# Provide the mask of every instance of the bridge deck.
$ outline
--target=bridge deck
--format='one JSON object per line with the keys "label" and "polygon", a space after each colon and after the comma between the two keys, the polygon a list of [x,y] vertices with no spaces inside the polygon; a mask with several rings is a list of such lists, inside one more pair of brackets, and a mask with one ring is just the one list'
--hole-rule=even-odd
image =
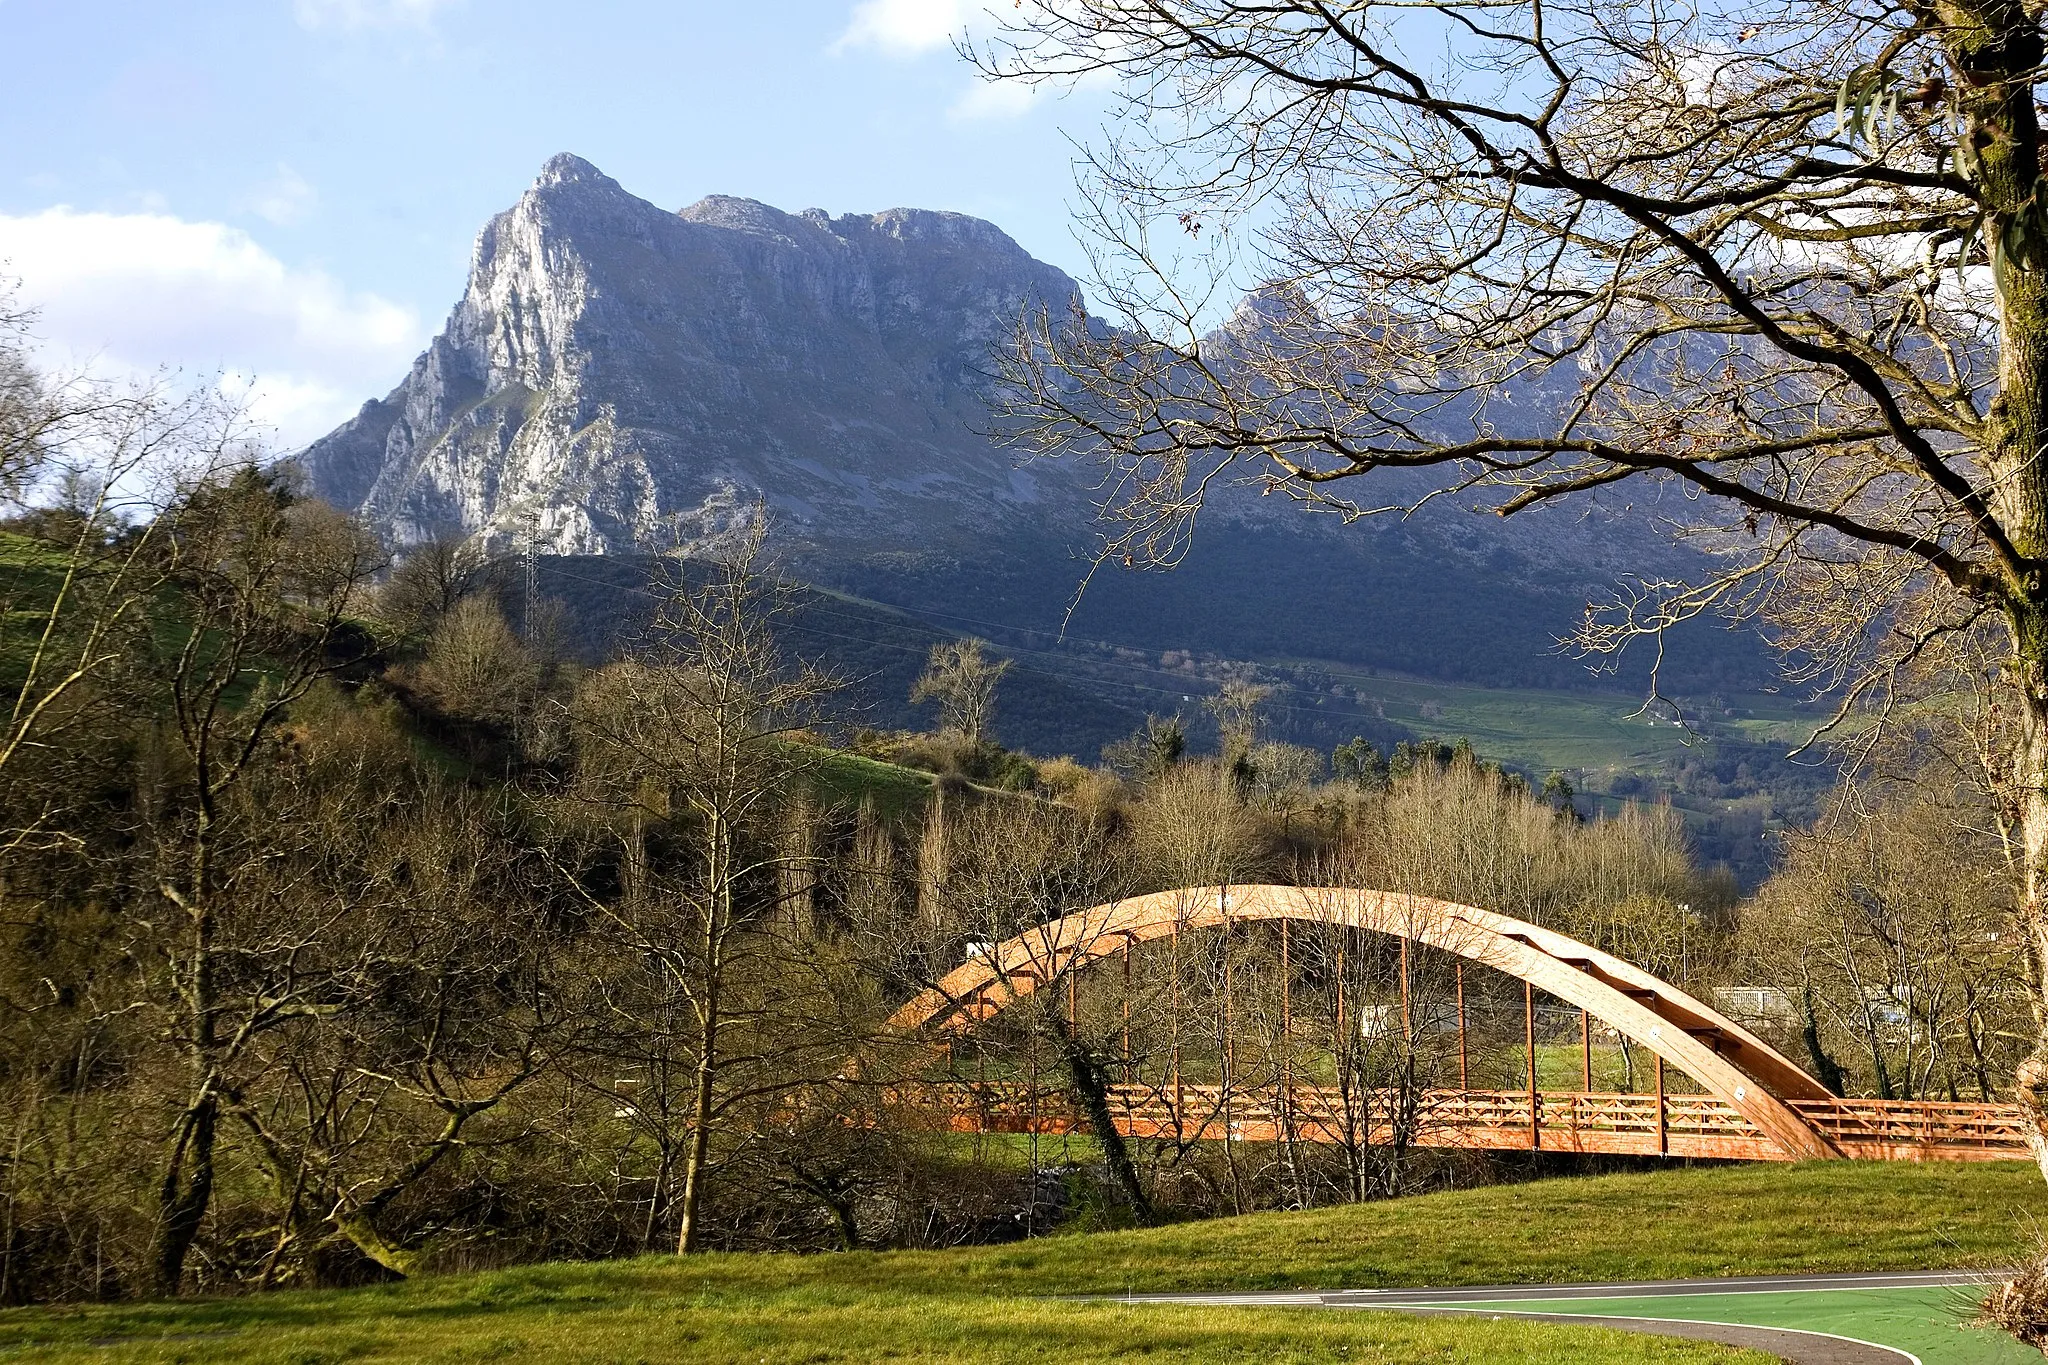
{"label": "bridge deck", "polygon": [[[1783,1150],[1730,1103],[1711,1095],[1449,1090],[1429,1090],[1404,1098],[1391,1090],[1346,1096],[1333,1087],[1295,1086],[1284,1092],[1225,1096],[1217,1086],[1182,1085],[1176,1089],[1112,1086],[1109,1101],[1118,1129],[1127,1136],[1215,1140],[1391,1143],[1400,1129],[1416,1147],[1632,1154],[1752,1160],[1787,1160]],[[1835,1099],[1790,1102],[1843,1157],[1876,1160],[1947,1161],[2031,1159],[2019,1109],[1997,1104]],[[1035,1102],[1019,1086],[963,1084],[931,1087],[902,1102],[956,1131],[1067,1133],[1088,1130],[1064,1096],[1040,1096]]]}

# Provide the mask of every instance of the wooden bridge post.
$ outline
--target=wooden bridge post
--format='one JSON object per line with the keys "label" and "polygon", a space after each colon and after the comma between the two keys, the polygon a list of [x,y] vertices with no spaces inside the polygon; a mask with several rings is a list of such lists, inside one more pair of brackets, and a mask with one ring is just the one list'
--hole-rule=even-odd
{"label": "wooden bridge post", "polygon": [[1132,981],[1131,956],[1132,952],[1131,937],[1126,934],[1122,949],[1122,969],[1123,987],[1122,1010],[1122,1068],[1124,1085],[1133,1084],[1132,1019],[1131,985]]}
{"label": "wooden bridge post", "polygon": [[1400,986],[1404,1035],[1404,1045],[1412,1049],[1414,1040],[1412,1027],[1410,995],[1410,941],[1404,937],[1399,940],[1400,968]]}
{"label": "wooden bridge post", "polygon": [[1668,1155],[1669,1150],[1663,1056],[1659,1054],[1653,1054],[1655,1061],[1654,1069],[1655,1073],[1657,1149],[1659,1155]]}
{"label": "wooden bridge post", "polygon": [[1581,1015],[1583,1079],[1582,1092],[1590,1094],[1593,1090],[1593,1071],[1590,1035],[1590,1012],[1582,1006]]}
{"label": "wooden bridge post", "polygon": [[1181,960],[1179,946],[1179,926],[1177,921],[1170,935],[1171,959],[1170,1065],[1173,1100],[1174,1130],[1177,1139],[1184,1138],[1184,1094],[1181,1065],[1180,1029],[1181,1025]]}
{"label": "wooden bridge post", "polygon": [[1281,996],[1281,1049],[1276,1087],[1278,1092],[1277,1115],[1280,1140],[1287,1141],[1291,1132],[1289,1110],[1290,1099],[1292,1026],[1291,1021],[1291,977],[1290,922],[1283,918],[1280,922]]}
{"label": "wooden bridge post", "polygon": [[1339,929],[1340,934],[1336,960],[1336,1032],[1338,1044],[1341,1048],[1346,1043],[1345,974],[1345,945],[1342,935],[1344,931]]}
{"label": "wooden bridge post", "polygon": [[[1231,1150],[1235,1072],[1235,1033],[1233,1003],[1233,971],[1231,957],[1232,925],[1228,915],[1226,898],[1222,937],[1223,998],[1222,1003],[1223,1040],[1220,1102],[1223,1122],[1226,1165],[1235,1161]],[[1236,1188],[1234,1184],[1232,1197],[1236,1198]]]}
{"label": "wooden bridge post", "polygon": [[1465,992],[1463,960],[1459,959],[1455,966],[1459,1077],[1461,1090],[1469,1090]]}
{"label": "wooden bridge post", "polygon": [[1533,995],[1533,984],[1525,981],[1525,1034],[1530,1132],[1530,1150],[1540,1149],[1540,1102],[1538,1088],[1537,1059],[1534,1024]]}

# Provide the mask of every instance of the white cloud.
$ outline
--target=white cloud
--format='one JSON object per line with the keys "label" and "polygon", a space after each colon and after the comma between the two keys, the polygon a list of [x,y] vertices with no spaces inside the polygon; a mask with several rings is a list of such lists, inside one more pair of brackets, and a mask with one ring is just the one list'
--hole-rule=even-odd
{"label": "white cloud", "polygon": [[241,207],[275,225],[286,226],[302,221],[311,212],[317,201],[317,190],[290,166],[280,164],[275,175],[252,189],[242,200]]}
{"label": "white cloud", "polygon": [[301,26],[311,30],[331,29],[354,30],[377,28],[429,28],[436,14],[460,0],[294,0],[294,13]]}
{"label": "white cloud", "polygon": [[875,48],[894,56],[914,56],[949,46],[974,20],[985,16],[985,5],[978,0],[863,0],[855,6],[848,27],[834,45],[834,51],[866,47]]}
{"label": "white cloud", "polygon": [[196,377],[220,373],[229,386],[247,390],[254,418],[273,427],[279,448],[295,448],[347,418],[366,397],[389,391],[424,343],[425,331],[415,311],[374,295],[349,290],[323,271],[288,266],[242,231],[220,223],[188,221],[162,214],[89,213],[58,206],[29,216],[0,215],[0,273],[21,279],[20,301],[39,310],[35,331],[51,361],[62,364],[89,361],[104,371],[141,373],[168,364]]}
{"label": "white cloud", "polygon": [[1015,81],[979,82],[971,87],[948,109],[949,118],[964,121],[1002,120],[1021,117],[1034,107],[1044,88]]}
{"label": "white cloud", "polygon": [[[848,26],[830,48],[835,55],[856,49],[872,49],[894,58],[915,58],[941,49],[950,51],[956,42],[988,35],[1006,22],[1028,20],[1032,15],[1014,16],[1010,9],[1040,10],[1045,0],[1019,0],[1011,7],[992,9],[988,0],[862,0],[854,6]],[[1015,120],[1033,109],[1049,87],[1028,85],[1020,81],[977,81],[967,86],[946,112],[955,121]],[[1091,75],[1053,90],[1107,84],[1101,78]]]}

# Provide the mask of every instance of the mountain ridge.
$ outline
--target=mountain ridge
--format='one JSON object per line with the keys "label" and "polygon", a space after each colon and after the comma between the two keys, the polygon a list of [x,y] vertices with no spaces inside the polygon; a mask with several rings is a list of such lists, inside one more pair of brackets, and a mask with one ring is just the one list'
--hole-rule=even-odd
{"label": "mountain ridge", "polygon": [[[1584,666],[1557,653],[1592,585],[1671,552],[1636,519],[1542,507],[1505,522],[1433,506],[1418,516],[1347,525],[1230,487],[1215,497],[1194,555],[1169,575],[1096,574],[1075,606],[1098,544],[1096,468],[1083,457],[1020,462],[988,436],[995,353],[1027,307],[1068,307],[1080,288],[989,222],[924,208],[832,216],[715,194],[673,212],[636,197],[584,159],[563,153],[478,234],[464,296],[398,387],[296,457],[313,492],[363,517],[399,548],[435,536],[471,537],[490,549],[574,555],[636,553],[658,545],[714,543],[765,503],[783,563],[808,581],[912,611],[962,612],[1036,631],[1072,628],[1150,649],[1197,647],[1232,656],[1316,656],[1486,683],[1588,686]],[[1697,641],[1689,650],[1697,687],[1754,683],[1758,651]],[[1255,293],[1235,321],[1258,316]]]}
{"label": "mountain ridge", "polygon": [[[714,195],[671,214],[633,196],[578,156],[553,157],[532,187],[479,233],[464,299],[397,389],[297,456],[317,494],[366,516],[401,545],[448,533],[566,553],[614,553],[640,548],[664,535],[709,535],[759,493],[791,529],[836,517],[873,523],[886,495],[931,503],[935,493],[995,493],[996,501],[1038,502],[1037,483],[972,433],[980,381],[961,361],[986,355],[1020,299],[1047,296],[1060,306],[1078,290],[1063,273],[1034,260],[995,226],[958,214],[902,208],[871,215],[790,214],[750,200]],[[981,466],[965,481],[948,467],[966,457]]]}

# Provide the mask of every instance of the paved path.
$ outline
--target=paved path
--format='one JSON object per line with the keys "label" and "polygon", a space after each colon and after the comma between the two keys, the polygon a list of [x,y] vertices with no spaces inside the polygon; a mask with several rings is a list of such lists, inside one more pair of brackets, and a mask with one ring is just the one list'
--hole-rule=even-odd
{"label": "paved path", "polygon": [[[1131,1295],[1126,1301],[1221,1305],[1360,1308],[1430,1314],[1473,1313],[1533,1320],[1581,1323],[1752,1348],[1776,1355],[1793,1365],[1921,1365],[1919,1357],[1903,1349],[1818,1331],[1643,1316],[1605,1316],[1582,1306],[1589,1301],[1663,1299],[1703,1295],[1734,1296],[1881,1290],[1924,1290],[1973,1287],[1986,1281],[1984,1274],[1967,1272],[1923,1272],[1919,1273],[1805,1275],[1599,1284],[1484,1286],[1442,1289],[1412,1288],[1349,1291]],[[1573,1303],[1573,1310],[1547,1312],[1535,1305],[1547,1300]]]}

